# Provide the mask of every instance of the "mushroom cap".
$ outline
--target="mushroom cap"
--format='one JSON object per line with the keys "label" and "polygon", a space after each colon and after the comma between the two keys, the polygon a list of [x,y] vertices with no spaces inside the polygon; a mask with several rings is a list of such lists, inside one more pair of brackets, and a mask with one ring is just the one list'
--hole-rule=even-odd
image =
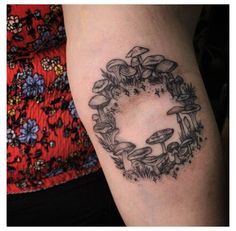
{"label": "mushroom cap", "polygon": [[147,68],[154,68],[152,67],[158,64],[162,61],[164,60],[164,56],[160,55],[150,55],[152,56],[148,56],[143,60],[142,65],[146,67]]}
{"label": "mushroom cap", "polygon": [[128,66],[128,65],[124,60],[120,59],[113,59],[109,61],[106,66],[107,71],[112,72],[114,71],[114,69],[119,67],[120,66]]}
{"label": "mushroom cap", "polygon": [[182,94],[181,96],[180,94],[176,100],[178,102],[184,101],[188,99],[189,99],[190,96],[187,94]]}
{"label": "mushroom cap", "polygon": [[180,146],[178,142],[173,142],[169,144],[168,143],[167,150],[169,152],[171,152],[175,149],[179,149]]}
{"label": "mushroom cap", "polygon": [[157,162],[158,158],[157,156],[149,156],[145,157],[142,161],[143,163],[149,165],[153,165]]}
{"label": "mushroom cap", "polygon": [[181,144],[181,147],[185,147],[193,143],[193,139],[189,138],[185,139]]}
{"label": "mushroom cap", "polygon": [[134,47],[130,50],[126,56],[126,58],[135,57],[136,57],[145,53],[149,51],[149,49],[142,47],[136,46]]}
{"label": "mushroom cap", "polygon": [[175,83],[177,83],[182,84],[183,82],[183,78],[182,77],[178,75],[178,76],[175,77]]}
{"label": "mushroom cap", "polygon": [[137,71],[135,68],[129,66],[125,66],[120,69],[120,74],[127,77],[135,75]]}
{"label": "mushroom cap", "polygon": [[92,97],[89,102],[89,106],[93,109],[103,108],[104,107],[108,105],[110,101],[110,99],[102,95],[96,95]]}
{"label": "mushroom cap", "polygon": [[101,133],[103,134],[109,132],[113,130],[113,126],[109,123],[105,122],[101,122],[96,124],[95,124],[93,128],[96,133]]}
{"label": "mushroom cap", "polygon": [[117,145],[114,150],[113,153],[113,154],[117,156],[122,154],[124,152],[129,153],[134,150],[136,146],[132,143],[128,142],[124,142],[117,144]]}
{"label": "mushroom cap", "polygon": [[107,79],[102,79],[100,80],[99,80],[95,82],[92,90],[94,93],[98,93],[102,91],[103,90],[108,86],[109,82]]}
{"label": "mushroom cap", "polygon": [[176,106],[172,107],[168,112],[167,110],[167,115],[170,115],[182,112],[184,109],[184,107],[180,106]]}
{"label": "mushroom cap", "polygon": [[162,61],[156,66],[156,72],[170,72],[174,70],[177,66],[177,63],[173,61],[166,59]]}
{"label": "mushroom cap", "polygon": [[152,148],[150,147],[146,147],[142,148],[135,150],[130,154],[129,153],[128,160],[132,160],[141,159],[143,158],[152,152]]}
{"label": "mushroom cap", "polygon": [[137,57],[133,57],[131,60],[131,65],[132,67],[136,67],[136,66],[140,65],[140,63]]}
{"label": "mushroom cap", "polygon": [[201,108],[201,106],[197,104],[192,104],[190,105],[186,105],[184,109],[185,110],[180,113],[187,114],[199,111]]}
{"label": "mushroom cap", "polygon": [[174,129],[170,128],[165,128],[167,129],[160,130],[152,134],[151,137],[146,140],[146,144],[147,143],[151,145],[154,144],[161,143],[165,142],[167,140],[173,135]]}
{"label": "mushroom cap", "polygon": [[152,74],[152,71],[149,69],[147,69],[143,71],[142,76],[143,79],[149,78]]}

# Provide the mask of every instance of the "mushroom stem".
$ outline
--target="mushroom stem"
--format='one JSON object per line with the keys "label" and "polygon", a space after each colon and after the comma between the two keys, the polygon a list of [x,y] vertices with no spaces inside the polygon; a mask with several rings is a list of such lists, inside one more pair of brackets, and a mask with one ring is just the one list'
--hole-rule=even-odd
{"label": "mushroom stem", "polygon": [[98,108],[98,112],[100,119],[102,122],[106,120],[106,116],[104,111],[103,108]]}
{"label": "mushroom stem", "polygon": [[181,89],[181,85],[180,84],[176,84],[176,93],[177,95],[181,95],[182,94]]}
{"label": "mushroom stem", "polygon": [[132,168],[131,162],[127,159],[127,152],[123,152],[122,154],[122,158],[125,171],[126,170],[128,170]]}
{"label": "mushroom stem", "polygon": [[197,130],[198,128],[198,123],[196,117],[196,112],[192,112],[194,113],[189,113],[189,115],[191,119],[194,129]]}
{"label": "mushroom stem", "polygon": [[116,140],[115,140],[117,133],[118,135],[119,129],[114,129],[112,133],[110,138],[111,144],[115,144]]}
{"label": "mushroom stem", "polygon": [[161,142],[163,143],[160,143],[162,148],[163,153],[167,153],[167,151],[166,147],[165,142]]}
{"label": "mushroom stem", "polygon": [[140,56],[137,57],[139,61],[138,70],[139,76],[141,79],[142,75],[142,57]]}
{"label": "mushroom stem", "polygon": [[177,114],[176,112],[177,119],[177,123],[178,121],[181,131],[182,134],[185,138],[186,135],[182,121],[181,117],[178,112]]}
{"label": "mushroom stem", "polygon": [[117,68],[114,72],[115,75],[118,81],[118,83],[120,83],[122,79],[122,77],[121,77],[119,68]]}

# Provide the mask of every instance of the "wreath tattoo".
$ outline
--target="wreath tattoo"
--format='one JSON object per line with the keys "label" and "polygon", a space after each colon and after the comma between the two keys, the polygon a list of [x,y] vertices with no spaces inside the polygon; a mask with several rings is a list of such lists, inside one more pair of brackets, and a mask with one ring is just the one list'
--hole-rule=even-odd
{"label": "wreath tattoo", "polygon": [[[203,136],[203,126],[201,122],[197,120],[197,113],[201,110],[201,106],[195,102],[197,99],[195,87],[190,83],[186,83],[180,75],[173,73],[178,65],[176,62],[166,58],[162,55],[151,55],[144,57],[149,50],[143,47],[135,46],[126,54],[126,59],[130,59],[130,64],[121,59],[112,59],[106,65],[106,71],[101,69],[102,76],[103,78],[95,82],[92,91],[95,95],[89,100],[89,105],[92,109],[98,111],[91,116],[94,123],[93,129],[100,143],[109,154],[114,161],[116,167],[123,172],[123,176],[132,181],[137,181],[143,178],[149,179],[155,182],[165,175],[170,175],[175,178],[181,166],[191,163],[193,157],[197,150],[201,149],[201,143],[208,138]],[[173,100],[179,104],[171,108],[166,113],[167,116],[176,116],[177,126],[180,126],[179,140],[167,144],[167,140],[171,138],[175,131],[172,127],[159,130],[152,134],[146,140],[146,146],[138,149],[134,143],[126,141],[119,141],[117,138],[120,129],[116,127],[116,113],[119,113],[119,99],[122,97],[129,97],[140,94],[142,91],[146,94],[153,94],[158,98],[165,94],[169,94],[171,100]],[[157,154],[153,152],[152,145],[161,145],[162,153]]]}

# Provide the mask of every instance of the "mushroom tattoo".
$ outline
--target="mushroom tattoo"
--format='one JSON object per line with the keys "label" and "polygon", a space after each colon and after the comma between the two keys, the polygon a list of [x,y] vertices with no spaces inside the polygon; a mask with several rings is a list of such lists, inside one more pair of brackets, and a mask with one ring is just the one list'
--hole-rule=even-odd
{"label": "mushroom tattoo", "polygon": [[160,143],[162,148],[162,152],[165,153],[167,153],[166,144],[165,146],[165,141],[166,141],[173,135],[174,129],[170,128],[165,128],[167,129],[160,130],[152,134],[146,141],[146,143],[151,145]]}
{"label": "mushroom tattoo", "polygon": [[94,96],[93,96],[89,102],[89,106],[93,109],[97,109],[99,117],[100,117],[101,121],[104,121],[106,117],[104,110],[105,107],[109,104],[110,100],[110,99],[102,95],[96,95]]}
{"label": "mushroom tattoo", "polygon": [[[128,180],[136,182],[145,178],[156,182],[164,176],[169,174],[177,180],[177,171],[185,166],[185,163],[190,164],[196,152],[201,149],[201,143],[204,139],[204,127],[201,121],[196,120],[201,107],[197,102],[198,98],[196,94],[196,90],[192,83],[188,83],[183,76],[178,73],[178,63],[160,54],[149,54],[150,49],[140,46],[134,46],[127,54],[124,59],[112,59],[106,64],[106,68],[101,69],[101,78],[95,81],[92,90],[93,94],[87,105],[93,110],[92,117],[93,130],[95,133],[99,142],[114,162],[116,167],[123,172],[123,176]],[[143,94],[155,96],[156,104],[165,94],[173,106],[165,113],[167,121],[170,116],[175,115],[176,127],[181,129],[170,128],[159,128],[148,138],[144,138],[145,147],[132,141],[122,139],[120,132],[122,129],[116,121],[116,115],[122,111],[120,99],[130,97],[143,97]],[[162,150],[156,152],[152,145],[159,144]]]}
{"label": "mushroom tattoo", "polygon": [[178,124],[179,124],[181,130],[181,134],[185,137],[186,136],[184,128],[180,114],[184,109],[184,107],[178,106],[174,106],[174,107],[170,109],[167,113],[167,115],[171,115],[176,114]]}
{"label": "mushroom tattoo", "polygon": [[201,106],[197,104],[191,104],[193,105],[189,105],[185,106],[185,109],[180,113],[184,114],[188,114],[191,120],[193,126],[196,131],[198,128],[198,123],[196,118],[196,114],[201,108]]}
{"label": "mushroom tattoo", "polygon": [[134,150],[136,146],[132,143],[130,142],[124,142],[120,143],[115,147],[114,151],[114,155],[117,156],[121,156],[123,162],[124,168],[125,170],[129,170],[132,166],[131,167],[131,163],[128,159],[128,154]]}

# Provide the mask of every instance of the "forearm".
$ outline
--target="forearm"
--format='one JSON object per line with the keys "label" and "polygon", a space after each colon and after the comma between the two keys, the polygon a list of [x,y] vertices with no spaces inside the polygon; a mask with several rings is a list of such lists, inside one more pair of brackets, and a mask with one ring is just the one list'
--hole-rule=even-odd
{"label": "forearm", "polygon": [[[67,37],[67,58],[68,74],[73,97],[81,119],[85,126],[93,143],[119,210],[126,223],[130,225],[195,225],[220,224],[222,215],[220,192],[221,182],[221,150],[218,133],[214,119],[195,59],[190,36],[178,20],[175,14],[169,8],[130,6],[99,6],[72,7],[67,5],[64,9]],[[149,55],[163,55],[159,57],[175,61],[178,65],[169,76],[158,80],[158,67],[147,67],[143,64],[135,65],[130,70],[110,68],[112,59],[122,59],[130,68],[132,57],[124,58],[134,46],[141,46],[150,50],[135,61],[140,63]],[[191,113],[186,106],[186,101],[176,101],[179,96],[187,93],[184,83],[192,85],[196,91],[192,104],[196,110]],[[109,80],[110,85],[104,93],[92,90],[96,81],[104,79],[100,69],[116,78],[115,83]],[[105,95],[109,100],[103,108],[94,105],[91,101],[95,95]],[[147,153],[135,161],[127,160],[127,156],[144,147]],[[180,155],[180,147],[187,136],[193,142],[187,145],[186,157]],[[148,142],[148,138],[154,133],[164,130],[168,132],[165,142],[159,136]],[[112,128],[104,133],[94,125],[102,122],[110,124]],[[183,84],[175,83],[167,87],[170,75],[175,79],[177,75],[182,76]],[[178,142],[177,154],[170,155],[171,150],[166,149],[171,142]],[[122,153],[119,149],[119,144],[124,142],[132,143],[131,147]],[[115,122],[108,122],[108,111],[113,111]],[[157,157],[164,154],[163,162],[170,166],[161,166]],[[174,106],[179,106],[180,112],[167,113]],[[141,75],[147,69],[151,70],[153,77]],[[112,92],[112,84],[118,88],[116,96]],[[140,176],[140,168],[144,169],[146,176]],[[135,68],[136,73],[132,76],[128,76],[127,72],[132,72]],[[93,113],[98,115],[97,121],[92,120]],[[114,163],[114,159],[121,161],[120,166]],[[98,137],[104,141],[102,146],[99,142]],[[150,155],[154,161],[150,161]]]}

